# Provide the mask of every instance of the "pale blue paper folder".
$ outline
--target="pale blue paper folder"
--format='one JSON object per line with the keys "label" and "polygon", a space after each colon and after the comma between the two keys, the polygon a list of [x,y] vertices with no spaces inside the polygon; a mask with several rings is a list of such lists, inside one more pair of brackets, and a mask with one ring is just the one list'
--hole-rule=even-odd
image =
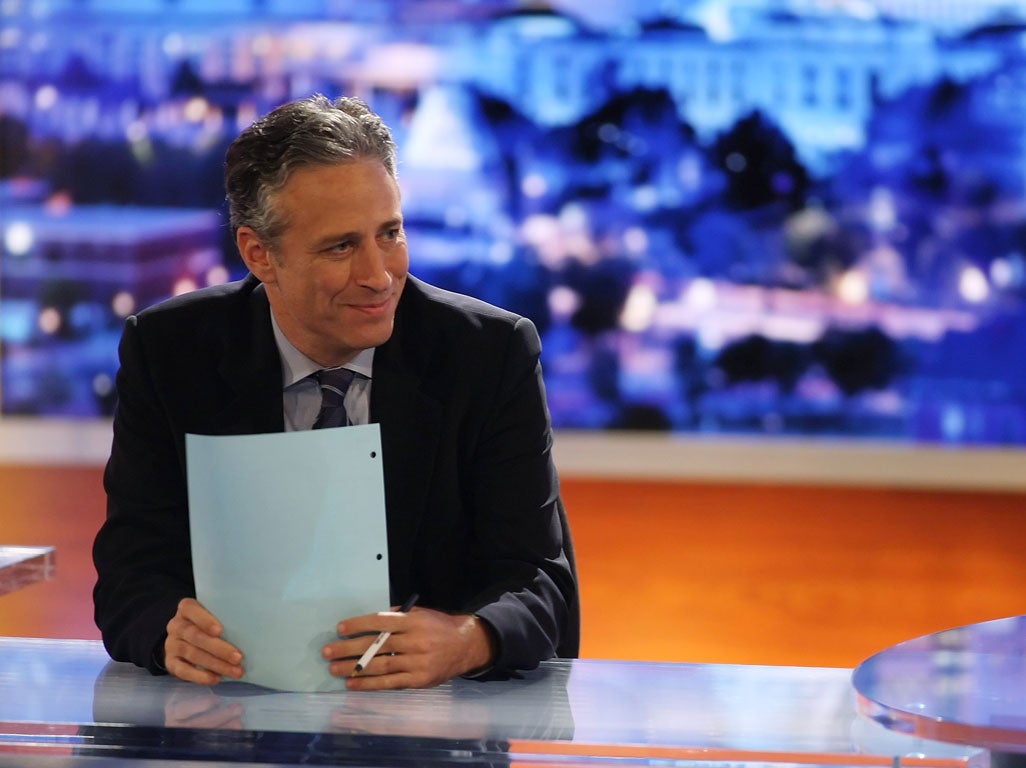
{"label": "pale blue paper folder", "polygon": [[379,426],[371,424],[332,429],[242,436],[205,436],[190,434],[186,437],[189,503],[193,565],[198,600],[225,625],[225,638],[243,651],[247,682],[291,692],[344,690],[344,680],[332,677],[320,652],[323,644],[337,638],[335,628],[340,619],[390,609],[384,490]]}

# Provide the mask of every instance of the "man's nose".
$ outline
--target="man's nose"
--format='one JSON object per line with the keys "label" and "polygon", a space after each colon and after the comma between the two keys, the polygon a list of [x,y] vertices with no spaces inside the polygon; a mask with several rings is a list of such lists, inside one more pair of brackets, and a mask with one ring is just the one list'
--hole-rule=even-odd
{"label": "man's nose", "polygon": [[392,280],[392,276],[388,269],[387,251],[374,241],[362,248],[354,261],[353,267],[355,279],[362,285],[380,290],[388,287]]}

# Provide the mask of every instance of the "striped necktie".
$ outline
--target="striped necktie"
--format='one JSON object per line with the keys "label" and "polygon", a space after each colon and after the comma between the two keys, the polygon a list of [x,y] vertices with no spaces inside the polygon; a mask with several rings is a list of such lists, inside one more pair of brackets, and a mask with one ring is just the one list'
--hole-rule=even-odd
{"label": "striped necktie", "polygon": [[350,424],[344,405],[344,399],[347,391],[355,375],[354,371],[344,368],[322,370],[313,375],[318,382],[321,390],[322,401],[320,410],[312,428],[316,429],[346,426]]}

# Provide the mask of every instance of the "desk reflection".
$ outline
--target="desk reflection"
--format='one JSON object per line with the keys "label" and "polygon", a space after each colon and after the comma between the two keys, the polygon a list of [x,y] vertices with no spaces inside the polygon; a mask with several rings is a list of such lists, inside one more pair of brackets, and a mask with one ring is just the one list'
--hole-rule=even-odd
{"label": "desk reflection", "polygon": [[133,725],[131,741],[117,747],[120,757],[247,760],[257,762],[346,762],[357,757],[360,764],[385,765],[408,762],[420,765],[466,764],[469,758],[475,765],[508,765],[509,742],[515,739],[572,741],[575,728],[567,690],[570,666],[546,666],[500,686],[460,679],[426,691],[295,693],[275,691],[245,683],[227,682],[208,688],[168,678],[154,678],[126,665],[111,662],[96,677],[93,700],[93,725],[82,729],[83,745],[78,754],[94,754],[93,745],[111,741],[112,729]]}

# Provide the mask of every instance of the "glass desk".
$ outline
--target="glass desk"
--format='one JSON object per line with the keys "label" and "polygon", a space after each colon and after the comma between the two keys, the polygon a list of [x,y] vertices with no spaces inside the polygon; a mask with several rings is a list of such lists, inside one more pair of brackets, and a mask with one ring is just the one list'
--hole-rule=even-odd
{"label": "glass desk", "polygon": [[110,661],[98,641],[0,638],[0,766],[58,766],[146,764],[241,763],[286,765],[299,763],[374,766],[527,766],[808,765],[949,768],[986,768],[987,751],[892,732],[856,713],[849,669],[625,662],[600,660],[554,660],[516,680],[484,683],[460,679],[433,689],[368,693],[280,693],[236,682],[204,688]]}
{"label": "glass desk", "polygon": [[1003,762],[1026,765],[1026,617],[1011,617],[943,631],[904,642],[875,655],[861,664],[852,676],[858,694],[857,707],[860,712],[893,730],[948,742],[984,747],[1004,756]]}
{"label": "glass desk", "polygon": [[55,547],[6,546],[0,545],[0,595],[7,593],[36,582],[52,579],[55,567]]}

